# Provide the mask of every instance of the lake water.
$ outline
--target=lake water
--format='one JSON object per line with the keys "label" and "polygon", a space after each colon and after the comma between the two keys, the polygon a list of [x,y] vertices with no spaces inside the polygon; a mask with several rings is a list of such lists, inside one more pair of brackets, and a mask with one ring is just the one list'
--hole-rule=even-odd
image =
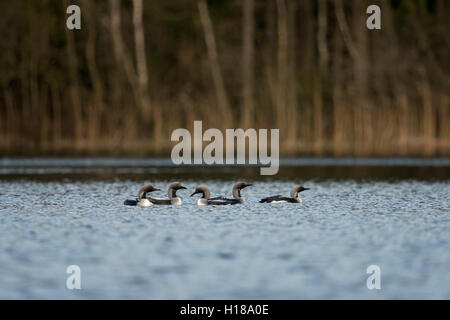
{"label": "lake water", "polygon": [[[130,299],[348,299],[427,298],[450,299],[450,159],[284,159],[278,176],[260,177],[258,167],[173,167],[168,159],[0,159],[0,299],[45,299]],[[134,197],[142,184],[148,183],[165,190],[170,182],[180,180],[189,189],[178,192],[184,202],[182,206],[127,207],[122,204],[125,199]],[[198,183],[208,184],[213,195],[231,196],[232,184],[239,179],[251,182],[255,185],[243,190],[246,205],[197,207],[198,196],[189,197]],[[273,194],[288,194],[291,187],[298,182],[311,189],[301,193],[303,204],[259,204],[258,199]],[[66,285],[66,267],[77,264],[81,269],[81,290],[67,290]],[[381,290],[367,290],[368,265],[378,265],[381,271]],[[166,191],[154,192],[154,196],[166,196]]]}

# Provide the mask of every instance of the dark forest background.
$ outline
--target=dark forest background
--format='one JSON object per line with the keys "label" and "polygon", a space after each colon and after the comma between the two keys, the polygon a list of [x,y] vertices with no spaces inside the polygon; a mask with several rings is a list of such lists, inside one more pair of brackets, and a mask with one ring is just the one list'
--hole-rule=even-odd
{"label": "dark forest background", "polygon": [[[450,1],[401,0],[393,1],[329,0],[231,0],[227,1],[183,0],[158,1],[120,0],[97,1],[29,0],[12,1],[0,0],[0,150],[2,155],[29,154],[168,155],[172,146],[170,135],[175,128],[193,128],[193,120],[203,120],[203,128],[280,128],[280,150],[283,155],[424,156],[450,156]],[[69,31],[66,27],[66,8],[70,3],[81,6],[81,30]],[[382,30],[366,29],[366,9],[371,3],[381,6]]]}

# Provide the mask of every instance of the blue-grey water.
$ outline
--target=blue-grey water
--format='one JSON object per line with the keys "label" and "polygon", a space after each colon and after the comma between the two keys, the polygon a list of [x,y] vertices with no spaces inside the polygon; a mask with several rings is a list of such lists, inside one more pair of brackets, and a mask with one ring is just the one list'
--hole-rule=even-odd
{"label": "blue-grey water", "polygon": [[[165,162],[137,163],[123,160],[103,165],[105,160],[67,160],[3,159],[0,164],[0,298],[5,299],[133,299],[370,299],[402,299],[407,298],[450,299],[450,196],[449,160],[411,164],[381,163],[370,164],[308,163],[293,160],[280,170],[281,176],[265,177],[237,168],[213,168],[201,169],[172,167]],[[150,183],[164,190],[173,180],[180,180],[189,189],[178,192],[184,202],[182,206],[127,207],[122,204],[125,199],[134,197],[142,184]],[[246,205],[197,207],[198,196],[189,197],[197,184],[206,183],[214,195],[231,196],[231,186],[239,178],[255,184],[244,190]],[[266,195],[288,194],[291,186],[300,182],[311,189],[301,193],[303,204],[261,204],[257,201]],[[77,264],[81,269],[81,290],[67,290],[66,285],[66,267]],[[375,264],[381,269],[381,290],[368,290],[366,268]],[[154,196],[166,196],[166,191],[159,191]]]}

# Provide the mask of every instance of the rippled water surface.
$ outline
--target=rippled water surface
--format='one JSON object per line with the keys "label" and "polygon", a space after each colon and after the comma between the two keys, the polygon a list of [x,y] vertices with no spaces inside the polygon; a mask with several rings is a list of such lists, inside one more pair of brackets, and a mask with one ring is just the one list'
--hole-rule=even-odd
{"label": "rippled water surface", "polygon": [[[0,298],[48,299],[97,298],[239,299],[356,298],[372,299],[393,298],[450,298],[450,181],[435,176],[427,180],[412,173],[409,178],[391,179],[364,174],[363,178],[348,177],[330,178],[324,172],[320,178],[295,176],[295,168],[285,172],[282,179],[275,176],[264,180],[254,175],[248,176],[234,168],[223,171],[220,176],[204,174],[196,178],[189,169],[153,168],[127,176],[126,170],[119,173],[113,170],[105,177],[100,178],[90,171],[75,177],[67,174],[74,170],[67,166],[67,172],[40,172],[38,167],[35,172],[15,172],[13,165],[3,164],[0,174]],[[164,190],[178,175],[188,189],[178,192],[185,203],[181,206],[125,207],[122,201],[135,195],[142,183],[150,183]],[[243,191],[247,205],[199,207],[195,205],[196,197],[188,197],[198,183],[207,184],[214,195],[231,196],[232,183],[239,177],[255,184]],[[288,194],[292,185],[299,182],[312,189],[301,193],[303,204],[258,204],[260,197],[276,194]],[[79,265],[82,273],[82,290],[66,290],[66,268],[70,265]],[[368,265],[378,265],[381,269],[381,290],[367,290]],[[449,174],[445,162],[441,172]],[[18,170],[30,167],[22,163]],[[165,196],[167,192],[155,192],[159,196]]]}

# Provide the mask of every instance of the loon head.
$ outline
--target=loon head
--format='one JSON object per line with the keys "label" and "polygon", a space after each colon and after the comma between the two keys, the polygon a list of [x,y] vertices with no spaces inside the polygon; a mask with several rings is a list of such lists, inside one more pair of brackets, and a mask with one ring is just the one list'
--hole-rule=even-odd
{"label": "loon head", "polygon": [[202,198],[207,199],[211,198],[210,197],[210,192],[209,188],[205,185],[200,185],[198,186],[197,186],[194,192],[194,193],[191,194],[191,197],[196,194],[202,193]]}
{"label": "loon head", "polygon": [[161,190],[157,188],[156,188],[149,184],[146,185],[145,185],[139,190],[138,197],[139,199],[143,199],[146,198],[146,194],[150,192],[157,191]]}
{"label": "loon head", "polygon": [[292,198],[296,198],[298,197],[298,193],[303,192],[301,191],[309,190],[309,188],[306,188],[300,185],[296,185],[291,189],[291,193],[290,194]]}
{"label": "loon head", "polygon": [[172,199],[170,198],[176,197],[176,191],[182,189],[186,189],[186,187],[182,186],[180,182],[174,182],[169,185],[168,194],[169,198]]}
{"label": "loon head", "polygon": [[253,185],[248,183],[242,182],[238,182],[234,185],[233,190],[233,194],[234,198],[238,199],[242,197],[241,196],[240,190],[241,190],[249,186],[251,186]]}

